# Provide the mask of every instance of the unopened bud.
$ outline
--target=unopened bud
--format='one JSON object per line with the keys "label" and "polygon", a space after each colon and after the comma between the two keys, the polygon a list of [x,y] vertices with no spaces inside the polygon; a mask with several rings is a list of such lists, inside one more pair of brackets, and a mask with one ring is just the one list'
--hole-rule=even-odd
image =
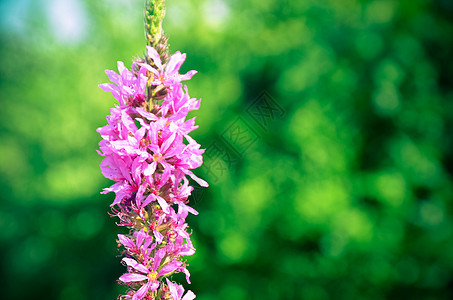
{"label": "unopened bud", "polygon": [[157,100],[161,100],[165,98],[168,93],[168,90],[166,86],[161,84],[162,85],[157,86],[153,91],[153,98]]}

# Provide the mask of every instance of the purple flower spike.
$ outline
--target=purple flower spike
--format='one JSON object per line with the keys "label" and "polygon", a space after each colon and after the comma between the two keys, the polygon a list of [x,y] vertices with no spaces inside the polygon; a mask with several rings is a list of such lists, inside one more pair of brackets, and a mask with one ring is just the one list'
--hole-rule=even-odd
{"label": "purple flower spike", "polygon": [[123,250],[124,256],[122,262],[128,270],[119,278],[119,282],[129,287],[128,292],[119,298],[136,300],[167,299],[190,300],[195,298],[195,294],[190,290],[184,295],[184,287],[167,279],[171,274],[181,272],[186,275],[186,280],[190,284],[190,273],[182,258],[195,253],[186,221],[187,213],[198,214],[187,202],[194,188],[189,185],[189,177],[204,188],[208,186],[207,182],[195,175],[192,170],[202,166],[204,149],[188,134],[196,129],[195,118],[187,119],[188,112],[199,109],[200,101],[189,96],[187,87],[182,85],[181,81],[190,79],[197,72],[193,70],[183,74],[178,73],[187,56],[178,51],[170,57],[161,51],[163,46],[147,47],[147,58],[134,62],[130,70],[122,62],[118,62],[118,73],[107,69],[106,74],[112,83],[101,84],[99,88],[111,93],[118,102],[107,117],[107,125],[97,129],[102,139],[99,144],[99,154],[104,157],[100,166],[103,175],[114,182],[111,186],[103,190],[102,194],[113,192],[116,196],[111,204],[112,215],[119,218],[118,226],[124,226],[130,229],[129,234],[118,234],[118,244]]}

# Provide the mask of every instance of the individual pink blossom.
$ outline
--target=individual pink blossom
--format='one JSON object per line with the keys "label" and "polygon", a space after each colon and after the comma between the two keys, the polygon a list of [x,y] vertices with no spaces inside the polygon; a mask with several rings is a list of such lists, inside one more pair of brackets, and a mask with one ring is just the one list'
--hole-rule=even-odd
{"label": "individual pink blossom", "polygon": [[161,265],[162,260],[166,253],[165,247],[157,251],[154,258],[152,265],[148,267],[142,264],[131,258],[123,258],[123,262],[129,267],[130,272],[122,275],[119,279],[123,282],[127,283],[132,282],[145,282],[140,288],[134,295],[132,299],[136,300],[142,299],[148,291],[156,291],[160,284],[158,278],[174,271],[179,268],[182,264],[182,262],[177,260],[172,261],[162,266]]}
{"label": "individual pink blossom", "polygon": [[174,300],[192,300],[197,297],[195,295],[192,291],[189,290],[183,297],[184,292],[184,288],[182,286],[175,283],[167,279],[166,279],[168,287],[169,287],[170,293]]}

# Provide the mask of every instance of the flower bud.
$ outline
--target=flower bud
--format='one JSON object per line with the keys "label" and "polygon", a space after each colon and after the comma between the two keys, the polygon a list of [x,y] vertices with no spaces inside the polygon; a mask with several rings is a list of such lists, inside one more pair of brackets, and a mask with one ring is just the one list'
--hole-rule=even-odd
{"label": "flower bud", "polygon": [[161,100],[165,98],[168,93],[168,90],[166,86],[161,84],[162,85],[160,85],[153,89],[153,95],[152,97],[157,100]]}

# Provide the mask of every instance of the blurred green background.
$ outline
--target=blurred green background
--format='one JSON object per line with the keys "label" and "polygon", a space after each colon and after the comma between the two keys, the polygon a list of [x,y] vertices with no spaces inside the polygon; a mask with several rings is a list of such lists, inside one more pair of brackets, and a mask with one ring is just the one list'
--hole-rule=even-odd
{"label": "blurred green background", "polygon": [[[199,127],[192,135],[206,149],[205,165],[195,172],[210,183],[209,189],[195,189],[192,203],[201,215],[188,217],[197,251],[188,261],[192,284],[184,286],[194,291],[200,300],[220,299],[453,299],[453,57],[453,1],[443,0],[360,1],[356,0],[168,0],[164,27],[170,38],[171,50],[188,53],[183,72],[193,69],[200,71],[188,84],[191,97],[203,98],[201,108],[195,113]],[[102,92],[96,85],[109,81],[103,69],[116,69],[116,60],[130,65],[134,56],[144,52],[143,0],[1,0],[0,5],[0,262],[2,299],[115,299],[123,289],[115,282],[123,272],[115,241],[117,232],[124,232],[107,213],[114,194],[102,195],[98,192],[112,183],[102,177],[99,167],[101,158],[95,151],[100,138],[95,129],[106,124],[105,117],[115,102],[110,94]]]}

